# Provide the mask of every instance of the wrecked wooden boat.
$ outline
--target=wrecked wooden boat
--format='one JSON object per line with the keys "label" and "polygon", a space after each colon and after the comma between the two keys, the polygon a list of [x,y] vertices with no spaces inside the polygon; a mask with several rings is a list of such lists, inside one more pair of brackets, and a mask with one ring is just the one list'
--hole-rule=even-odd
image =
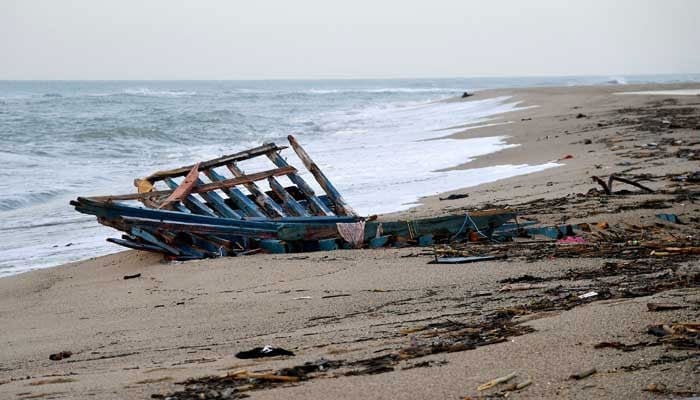
{"label": "wrecked wooden boat", "polygon": [[[487,210],[458,215],[403,221],[377,221],[376,217],[364,218],[357,215],[326,176],[291,134],[288,138],[291,147],[324,192],[320,195],[303,179],[296,168],[288,164],[280,153],[288,147],[269,143],[241,152],[154,174],[134,181],[138,192],[129,194],[78,198],[70,203],[79,212],[96,216],[99,223],[124,232],[122,238],[109,238],[110,242],[130,248],[160,253],[172,259],[192,259],[247,254],[260,251],[278,253],[382,246],[411,243],[427,245],[436,240],[445,240],[472,232],[488,237],[499,226],[515,216],[508,210]],[[268,159],[275,168],[246,174],[239,163],[252,159]],[[266,181],[269,191],[260,186],[261,181]],[[282,179],[292,182],[290,186],[283,186]]]}

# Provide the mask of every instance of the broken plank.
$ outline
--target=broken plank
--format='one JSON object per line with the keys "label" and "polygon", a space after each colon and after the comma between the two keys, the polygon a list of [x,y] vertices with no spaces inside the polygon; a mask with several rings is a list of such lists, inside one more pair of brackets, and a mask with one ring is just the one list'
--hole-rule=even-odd
{"label": "broken plank", "polygon": [[307,216],[309,215],[301,204],[298,203],[286,190],[276,179],[272,178],[268,178],[268,182],[273,192],[282,199],[283,204],[292,215],[303,216]]}
{"label": "broken plank", "polygon": [[[252,194],[254,202],[264,209],[268,214],[268,216],[272,218],[281,217],[285,217],[286,215],[279,205],[270,198],[252,181],[243,184],[246,188]],[[242,170],[236,164],[227,164],[226,167],[232,172],[234,176],[239,177],[246,176]]]}
{"label": "broken plank", "polygon": [[[237,206],[245,213],[247,217],[266,217],[266,215],[257,207],[255,203],[248,198],[241,190],[235,187],[230,187],[222,189]],[[226,178],[218,173],[213,169],[205,170],[204,172],[207,177],[214,182],[227,180]]]}
{"label": "broken plank", "polygon": [[[311,209],[315,215],[329,215],[333,214],[323,201],[316,196],[315,192],[297,172],[287,175],[290,180],[294,183],[307,198]],[[271,152],[267,154],[268,158],[278,167],[290,166],[278,152]]]}
{"label": "broken plank", "polygon": [[[279,176],[286,175],[297,170],[293,167],[287,168],[279,168],[256,173],[248,175],[241,175],[234,178],[222,181],[209,183],[204,185],[194,187],[190,193],[202,193],[225,188],[235,186],[241,184],[246,185],[251,184],[256,181],[264,180],[271,176]],[[98,196],[90,197],[90,199],[107,201],[124,200],[138,200],[144,198],[148,198],[156,196],[169,196],[173,191],[171,190],[163,190],[150,192],[120,195]]]}
{"label": "broken plank", "polygon": [[[272,151],[279,151],[285,149],[286,146],[279,147],[273,143],[268,143],[258,147],[233,154],[224,156],[200,163],[199,170],[202,171],[212,168],[222,166],[233,162],[237,162],[267,154]],[[183,176],[189,172],[195,164],[169,170],[159,171],[143,179],[150,181],[152,183],[167,178]]]}
{"label": "broken plank", "polygon": [[353,209],[348,205],[340,194],[330,181],[292,135],[288,135],[288,139],[293,149],[307,168],[327,194],[334,204],[339,215],[357,215]]}

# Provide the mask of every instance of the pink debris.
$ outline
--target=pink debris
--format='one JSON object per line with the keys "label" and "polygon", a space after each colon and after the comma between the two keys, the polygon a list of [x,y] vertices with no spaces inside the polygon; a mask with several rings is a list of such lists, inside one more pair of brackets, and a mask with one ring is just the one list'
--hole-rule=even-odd
{"label": "pink debris", "polygon": [[556,244],[584,244],[588,242],[582,237],[578,236],[577,236],[568,236],[564,238],[557,240]]}

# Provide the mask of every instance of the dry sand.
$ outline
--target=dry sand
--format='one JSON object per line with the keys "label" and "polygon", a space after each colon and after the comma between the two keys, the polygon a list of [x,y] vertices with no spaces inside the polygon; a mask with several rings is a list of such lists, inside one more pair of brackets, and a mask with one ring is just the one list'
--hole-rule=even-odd
{"label": "dry sand", "polygon": [[[176,383],[191,377],[222,374],[237,369],[266,372],[324,358],[351,362],[394,353],[425,339],[424,327],[433,323],[479,321],[502,310],[546,297],[543,291],[499,292],[502,280],[527,274],[550,280],[542,286],[598,287],[605,279],[563,280],[567,271],[598,271],[608,260],[600,258],[546,258],[530,262],[522,258],[450,266],[426,264],[430,257],[419,256],[421,249],[411,248],[253,256],[165,264],[155,255],[131,251],[0,279],[0,399],[54,398],[139,399],[184,389]],[[670,288],[648,296],[589,302],[567,310],[537,312],[517,317],[518,325],[534,328],[532,333],[509,335],[504,342],[467,350],[408,359],[392,364],[393,372],[343,377],[331,371],[320,379],[246,392],[253,398],[379,398],[408,399],[476,397],[495,393],[504,385],[479,393],[476,386],[517,370],[516,382],[532,379],[532,385],[509,396],[517,398],[656,398],[663,396],[641,390],[651,383],[664,383],[670,392],[700,392],[698,350],[674,350],[665,345],[642,346],[632,351],[593,348],[600,341],[655,343],[656,338],[646,333],[647,324],[700,320],[700,290],[691,282],[680,288]],[[551,208],[546,201],[596,188],[589,176],[615,173],[646,174],[656,178],[644,183],[656,190],[672,185],[664,176],[698,170],[698,161],[674,156],[680,148],[699,149],[698,126],[648,132],[637,118],[662,109],[691,109],[686,115],[700,116],[700,96],[616,95],[618,91],[696,89],[690,85],[623,86],[516,89],[481,92],[463,101],[507,94],[536,107],[503,115],[498,126],[464,130],[458,137],[505,135],[521,146],[476,159],[457,168],[472,168],[500,164],[541,163],[572,155],[557,168],[453,192],[470,194],[467,198],[441,202],[438,197],[423,199],[423,205],[401,214],[414,216],[456,212],[485,203],[519,207],[544,222],[605,220],[611,222],[653,223],[655,208],[623,207],[662,195],[618,196],[614,198],[581,197],[582,201]],[[690,223],[678,232],[697,235],[699,205],[665,194],[666,212],[674,212]],[[236,352],[270,344],[295,351],[296,356],[253,361],[234,358]],[[688,308],[663,312],[647,312],[648,302],[672,302]],[[683,144],[664,146],[664,156],[657,147],[636,148],[666,137],[683,140]],[[673,267],[691,274],[699,272],[698,258],[690,258]],[[569,379],[570,374],[595,366],[597,374],[579,381]],[[652,285],[667,266],[659,262],[660,272],[640,276]],[[72,357],[58,361],[49,360],[49,354],[71,350]],[[612,278],[605,284],[622,285],[633,280]],[[139,278],[124,280],[125,275],[141,273]]]}

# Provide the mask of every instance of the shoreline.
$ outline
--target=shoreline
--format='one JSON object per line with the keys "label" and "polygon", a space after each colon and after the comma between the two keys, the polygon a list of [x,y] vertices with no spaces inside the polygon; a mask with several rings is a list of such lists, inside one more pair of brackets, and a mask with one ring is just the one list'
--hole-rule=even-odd
{"label": "shoreline", "polygon": [[[532,385],[511,394],[518,399],[609,398],[654,399],[657,394],[646,391],[650,384],[663,384],[668,393],[699,393],[696,350],[676,350],[646,332],[649,325],[697,321],[700,296],[698,258],[608,254],[566,256],[547,252],[553,244],[532,248],[530,254],[512,248],[507,259],[460,265],[431,265],[432,254],[419,248],[360,250],[223,258],[163,264],[157,255],[128,251],[0,279],[0,343],[7,351],[0,355],[0,392],[16,398],[145,398],[183,391],[185,379],[231,374],[243,370],[262,375],[320,360],[342,361],[342,366],[296,382],[246,389],[253,399],[282,398],[459,398],[496,394],[475,389],[487,381],[516,371],[518,384],[530,378]],[[488,204],[513,207],[523,219],[535,219],[544,224],[604,222],[612,227],[638,227],[642,240],[693,236],[700,228],[700,209],[693,199],[699,185],[673,179],[698,169],[693,151],[700,152],[700,98],[644,95],[610,97],[617,87],[517,88],[510,91],[541,106],[501,116],[512,123],[459,132],[464,137],[505,132],[522,145],[473,160],[471,166],[506,160],[549,160],[571,154],[561,167],[423,198],[419,207],[382,217],[435,215],[461,212]],[[631,191],[606,197],[589,177],[614,173],[638,177],[656,193]],[[237,352],[269,344],[293,351],[295,356],[243,361],[234,356]],[[464,331],[479,333],[461,338],[478,344],[414,357],[416,351],[434,351],[433,342],[448,343]],[[657,222],[656,213],[674,213],[685,225]],[[648,310],[647,304],[677,304],[683,308],[657,312]],[[598,373],[579,381],[568,376],[593,367]],[[73,352],[67,360],[51,361],[48,355],[63,351]],[[619,342],[626,350],[594,347],[603,342]],[[467,198],[441,201],[442,196],[466,192]],[[599,294],[581,301],[579,296],[593,291]],[[667,88],[672,85],[642,85],[646,88]],[[487,335],[494,330],[501,332],[496,338]]]}

